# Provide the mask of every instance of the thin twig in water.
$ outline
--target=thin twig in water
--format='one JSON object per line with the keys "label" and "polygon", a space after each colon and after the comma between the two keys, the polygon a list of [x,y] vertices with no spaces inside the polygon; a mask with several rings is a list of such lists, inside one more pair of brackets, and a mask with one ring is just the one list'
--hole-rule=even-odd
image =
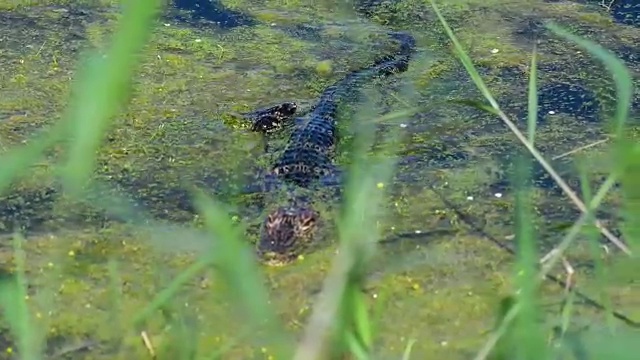
{"label": "thin twig in water", "polygon": [[156,354],[152,343],[151,340],[146,331],[142,331],[141,334],[142,339],[145,346],[149,352],[150,355],[152,359],[156,359]]}
{"label": "thin twig in water", "polygon": [[[449,200],[435,187],[430,187],[434,192],[448,208],[452,210],[462,222],[466,224],[479,235],[488,240],[499,248],[512,255],[516,255],[516,251],[506,245],[484,230],[482,226],[475,221],[466,213],[461,210]],[[540,273],[541,278],[545,278],[557,284],[565,289],[570,288],[576,296],[586,304],[596,309],[603,311],[607,310],[605,306],[577,289],[576,287],[571,287],[569,283],[549,273],[548,269]],[[640,328],[640,323],[615,310],[612,311],[613,316],[628,325],[634,328]],[[546,257],[545,262],[549,261],[553,261],[558,251],[557,248],[552,255]],[[584,221],[584,218],[577,221]],[[571,234],[566,235],[570,236]]]}
{"label": "thin twig in water", "polygon": [[[525,137],[510,119],[500,109],[498,104],[493,100],[492,105],[497,112],[500,118],[516,136],[538,162],[553,179],[582,213],[586,214],[588,210],[585,204],[542,156],[537,150]],[[599,219],[595,219],[595,225],[604,236],[615,245],[628,255],[632,255],[628,247],[605,227],[602,224]]]}
{"label": "thin twig in water", "polygon": [[608,11],[610,12],[614,3],[615,3],[615,0],[611,0],[607,5],[605,2],[605,0],[601,0],[599,4],[599,5],[603,7]]}
{"label": "thin twig in water", "polygon": [[46,43],[46,41],[44,41],[40,48],[38,50],[36,54],[35,55],[36,57],[40,54],[44,47]]}
{"label": "thin twig in water", "polygon": [[568,260],[563,256],[562,258],[563,264],[564,267],[567,273],[566,282],[567,284],[565,288],[565,291],[567,294],[574,289],[575,285],[576,285],[574,280],[575,270],[574,268]]}
{"label": "thin twig in water", "polygon": [[553,157],[552,158],[551,160],[557,160],[573,154],[587,149],[601,144],[606,142],[609,141],[609,137],[604,139],[600,140],[577,148],[564,153]]}
{"label": "thin twig in water", "polygon": [[560,256],[562,263],[567,275],[565,280],[566,282],[565,291],[568,292],[573,289],[574,285],[573,278],[575,271],[573,267],[564,255],[558,255],[559,251],[556,247],[548,253],[540,259],[540,264],[543,264],[547,262],[554,256]]}

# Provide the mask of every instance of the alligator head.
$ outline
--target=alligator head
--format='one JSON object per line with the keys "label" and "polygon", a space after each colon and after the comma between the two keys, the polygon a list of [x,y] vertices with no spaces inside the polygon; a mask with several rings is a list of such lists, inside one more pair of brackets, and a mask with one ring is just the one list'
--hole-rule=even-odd
{"label": "alligator head", "polygon": [[302,205],[302,206],[293,205],[288,207],[281,207],[275,210],[268,215],[263,224],[262,233],[258,245],[258,254],[266,264],[273,266],[280,266],[294,260],[300,255],[302,250],[309,244],[316,230],[318,219],[318,213],[310,207]]}
{"label": "alligator head", "polygon": [[298,108],[297,103],[292,102],[285,103],[258,110],[250,113],[243,114],[243,116],[252,122],[251,131],[268,134],[276,132],[282,128],[288,119],[290,119],[296,112]]}

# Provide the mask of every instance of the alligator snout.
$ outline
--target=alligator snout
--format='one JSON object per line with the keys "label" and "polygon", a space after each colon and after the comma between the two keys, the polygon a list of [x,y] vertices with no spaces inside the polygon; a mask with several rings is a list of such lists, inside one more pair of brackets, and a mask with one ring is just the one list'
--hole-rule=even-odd
{"label": "alligator snout", "polygon": [[315,231],[318,219],[318,213],[309,207],[293,207],[281,207],[270,213],[264,221],[261,236],[258,245],[258,255],[267,263],[273,265],[277,265],[277,263],[286,263],[293,260],[299,256],[304,248],[307,247],[312,238]]}

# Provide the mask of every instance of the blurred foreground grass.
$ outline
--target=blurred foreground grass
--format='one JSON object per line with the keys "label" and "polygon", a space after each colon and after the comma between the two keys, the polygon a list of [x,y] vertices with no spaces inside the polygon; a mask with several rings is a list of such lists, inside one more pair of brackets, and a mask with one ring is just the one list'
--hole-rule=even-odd
{"label": "blurred foreground grass", "polygon": [[[161,291],[129,317],[118,315],[118,294],[122,275],[116,261],[109,263],[113,306],[114,332],[122,331],[122,343],[110,344],[109,357],[128,356],[121,353],[129,337],[143,342],[146,327],[156,313],[166,311],[183,285],[192,281],[205,271],[213,270],[226,285],[231,302],[236,306],[238,322],[243,323],[248,336],[260,327],[267,358],[288,359],[341,358],[345,356],[361,359],[376,358],[376,329],[398,325],[376,322],[376,313],[384,309],[371,309],[362,291],[367,262],[373,255],[378,234],[368,224],[374,223],[381,195],[375,186],[379,179],[391,177],[393,162],[385,161],[384,172],[378,165],[375,177],[371,166],[379,160],[366,154],[374,129],[361,132],[355,142],[345,200],[338,224],[340,248],[299,341],[290,336],[270,303],[264,277],[254,259],[250,246],[243,241],[243,227],[235,224],[222,206],[205,194],[194,193],[198,210],[205,222],[206,239],[215,243],[212,249],[185,270],[165,283]],[[625,197],[623,235],[631,254],[636,253],[640,211],[637,185],[640,181],[640,147],[624,136],[632,88],[630,76],[620,61],[598,46],[551,26],[556,33],[586,48],[609,68],[617,85],[618,108],[610,126],[614,140],[612,151],[618,165],[600,190],[594,191],[583,185],[582,201],[587,204],[585,214],[569,232],[548,261],[539,269],[540,254],[537,248],[527,187],[522,186],[517,190],[516,223],[517,255],[514,270],[514,278],[519,290],[505,300],[494,329],[485,347],[479,349],[476,358],[514,359],[581,358],[583,353],[590,358],[632,359],[638,354],[637,335],[618,325],[613,318],[601,329],[584,334],[573,334],[569,329],[574,298],[573,289],[568,288],[561,318],[562,326],[550,333],[539,323],[541,298],[538,281],[549,272],[550,266],[562,259],[562,251],[569,247],[583,224],[587,229],[597,265],[595,275],[602,276],[605,265],[598,261],[598,230],[592,225],[594,212],[602,198],[616,181],[621,181]],[[4,191],[19,177],[28,175],[28,169],[54,144],[64,141],[67,156],[58,169],[65,189],[72,195],[81,196],[85,188],[91,188],[89,180],[94,169],[94,155],[114,115],[126,104],[132,76],[136,70],[138,54],[149,37],[154,17],[161,6],[161,1],[125,1],[120,23],[106,54],[90,53],[83,60],[85,64],[77,79],[65,118],[25,146],[11,150],[0,159],[0,191]],[[10,357],[17,353],[21,359],[42,359],[49,329],[48,324],[29,308],[29,278],[25,274],[25,256],[20,235],[14,238],[16,271],[3,277],[0,300],[17,349],[6,354]],[[225,345],[209,355],[198,351],[194,325],[183,319],[176,319],[169,341],[162,348],[146,343],[160,359],[228,358]],[[456,47],[460,59],[489,104],[474,104],[504,119],[498,104],[447,26],[444,18],[439,17]],[[522,138],[524,146],[535,156],[536,80],[535,51],[530,69],[531,79],[528,136]],[[51,288],[38,289],[37,296],[41,303],[53,306],[49,300],[57,289]],[[523,156],[515,184],[524,184],[529,165]],[[399,352],[398,358],[411,358],[411,344],[428,339],[416,339],[409,342],[403,354]],[[66,253],[61,253],[59,259],[51,259],[51,263],[59,264],[69,261]],[[57,267],[44,276],[53,278],[64,267]],[[608,304],[604,289],[601,301]],[[75,356],[72,348],[65,356]],[[74,311],[63,307],[55,311]]]}

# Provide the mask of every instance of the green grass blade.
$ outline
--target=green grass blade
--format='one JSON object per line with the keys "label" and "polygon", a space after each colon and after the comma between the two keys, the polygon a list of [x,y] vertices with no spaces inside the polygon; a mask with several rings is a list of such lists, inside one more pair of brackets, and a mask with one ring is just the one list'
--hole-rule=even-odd
{"label": "green grass blade", "polygon": [[471,107],[475,108],[479,110],[484,111],[490,114],[498,116],[500,114],[497,110],[490,106],[485,103],[480,102],[480,101],[464,99],[455,99],[453,100],[449,100],[446,102],[454,103]]}
{"label": "green grass blade", "polygon": [[354,326],[351,327],[347,326],[345,332],[350,350],[359,360],[365,360],[370,358],[370,354],[373,344],[373,337],[370,317],[367,306],[366,297],[358,287],[352,286],[347,289],[347,294],[345,297],[346,305],[344,311],[345,318],[349,318],[353,320]]}
{"label": "green grass blade", "polygon": [[530,69],[530,73],[528,95],[528,138],[529,142],[533,145],[535,140],[535,136],[537,123],[538,111],[537,79],[537,51],[534,45],[531,62]]}
{"label": "green grass blade", "polygon": [[[593,222],[594,218],[594,213],[589,210],[588,219],[584,230],[588,243],[591,257],[594,264],[595,281],[598,285],[599,299],[605,308],[608,323],[611,327],[614,322],[613,313],[613,307],[610,299],[607,293],[607,285],[605,277],[605,266],[601,257],[602,250],[600,246],[600,238],[599,233]],[[581,162],[578,168],[580,176],[580,181],[582,197],[586,203],[591,203],[593,196],[593,192],[589,183],[587,172],[587,164]]]}
{"label": "green grass blade", "polygon": [[145,322],[154,312],[158,310],[170,301],[176,294],[180,292],[180,288],[206,269],[212,266],[214,260],[209,256],[203,256],[173,279],[170,283],[151,300],[144,309],[139,312],[132,320],[133,326],[137,328],[143,326]]}
{"label": "green grass blade", "polygon": [[638,251],[640,244],[640,149],[640,144],[624,141],[626,146],[620,148],[621,152],[625,147],[626,149],[623,160],[625,167],[621,176],[622,194],[624,200],[622,208],[622,213],[624,220],[622,227],[625,238],[634,251]]}
{"label": "green grass blade", "polygon": [[229,215],[219,206],[215,206],[213,202],[202,192],[197,192],[195,199],[196,208],[203,216],[207,230],[217,240],[211,256],[215,262],[216,269],[228,285],[234,302],[241,305],[243,313],[247,314],[247,320],[253,321],[255,327],[265,329],[268,336],[266,340],[270,341],[278,358],[288,358],[290,341],[286,336],[284,329],[277,318],[275,312],[271,307],[267,290],[264,285],[265,280],[261,275],[253,251],[242,240],[241,227],[235,226]]}
{"label": "green grass blade", "polygon": [[[435,3],[431,0],[433,6],[443,26],[447,31],[447,33],[456,46],[457,51],[460,58],[468,72],[480,90],[487,99],[493,108],[498,112],[501,119],[540,164],[556,183],[560,186],[563,191],[582,212],[586,212],[586,206],[570,187],[544,158],[540,153],[526,138],[513,122],[503,113],[478,74],[469,58],[465,53],[445,20],[440,13]],[[600,231],[614,244],[628,254],[630,253],[628,247],[605,228]],[[553,265],[558,259],[556,255],[549,263]],[[573,238],[567,238],[566,245],[571,242]]]}
{"label": "green grass blade", "polygon": [[348,332],[343,335],[348,346],[350,352],[352,356],[359,360],[368,360],[370,359],[369,355],[369,351],[355,333],[351,332]]}
{"label": "green grass blade", "polygon": [[612,75],[616,85],[616,96],[617,100],[614,129],[614,134],[618,137],[623,134],[624,126],[627,121],[633,94],[633,85],[632,76],[630,72],[623,62],[612,53],[601,46],[593,42],[575,35],[553,23],[549,23],[545,26],[558,35],[578,45],[586,50],[601,61]]}
{"label": "green grass blade", "polygon": [[[375,117],[371,112],[372,106],[365,106],[357,115],[359,125],[351,149],[351,163],[345,185],[344,198],[337,221],[337,227],[340,245],[337,256],[328,275],[325,279],[320,297],[314,308],[302,339],[298,346],[294,359],[318,359],[325,350],[332,331],[337,327],[337,334],[345,334],[349,326],[371,333],[371,325],[368,316],[355,316],[353,311],[346,319],[341,318],[345,308],[359,302],[352,296],[360,291],[364,277],[367,262],[374,253],[377,239],[377,228],[369,224],[374,224],[380,208],[379,204],[385,192],[377,187],[379,182],[388,183],[393,171],[394,162],[386,156],[379,166],[376,159],[368,153],[375,137],[375,121],[368,121]],[[393,131],[382,147],[386,148],[399,138]],[[363,307],[356,312],[367,311]],[[363,351],[358,356],[365,356]],[[353,347],[357,352],[361,349]]]}
{"label": "green grass blade", "polygon": [[560,313],[560,318],[561,322],[560,329],[560,336],[564,336],[568,332],[575,310],[575,292],[571,289],[566,296],[563,302]]}
{"label": "green grass blade", "polygon": [[[583,48],[603,63],[612,76],[616,85],[616,111],[613,121],[614,157],[622,161],[616,162],[616,171],[624,175],[627,166],[634,167],[638,157],[631,155],[636,145],[634,141],[627,138],[628,133],[625,129],[634,92],[634,87],[630,71],[621,60],[608,50],[593,42],[573,34],[553,23],[548,23],[547,26],[551,31]],[[625,208],[625,237],[631,246],[637,247],[640,240],[640,215],[640,206],[638,202],[639,196],[630,194],[637,192],[637,184],[634,180],[630,182],[623,179],[623,191],[626,195]]]}
{"label": "green grass blade", "polygon": [[62,138],[64,131],[63,123],[58,123],[48,131],[32,138],[27,145],[15,148],[11,150],[6,154],[0,157],[0,164],[3,164],[0,168],[0,194],[10,185],[10,183],[21,175],[33,164],[43,157],[44,152]]}
{"label": "green grass blade", "polygon": [[354,313],[356,320],[356,325],[357,333],[367,351],[371,351],[373,344],[373,335],[371,322],[366,302],[367,298],[365,294],[358,289],[358,292],[354,296],[355,303],[354,306]]}
{"label": "green grass blade", "polygon": [[414,339],[410,339],[407,344],[403,353],[402,360],[408,360],[410,359],[413,346],[415,344],[416,340]]}
{"label": "green grass blade", "polygon": [[448,36],[453,43],[456,50],[456,54],[474,82],[483,95],[494,109],[498,110],[500,107],[488,88],[475,68],[471,59],[466,53],[464,49],[455,36],[452,30],[442,15],[434,0],[429,0],[438,18],[445,30]]}
{"label": "green grass blade", "polygon": [[518,351],[516,358],[536,360],[546,358],[544,355],[545,351],[544,340],[538,325],[538,287],[537,276],[538,253],[534,233],[531,198],[529,186],[530,178],[530,162],[523,156],[516,162],[515,181],[516,186],[515,199],[516,230],[517,284],[519,291],[516,299],[520,305],[520,313],[516,321],[513,349]]}
{"label": "green grass blade", "polygon": [[16,270],[14,275],[6,275],[0,281],[0,305],[4,311],[5,318],[14,336],[17,340],[18,348],[20,359],[29,360],[37,360],[41,359],[41,338],[42,334],[37,330],[32,321],[27,302],[27,286],[25,276],[25,254],[22,248],[23,237],[17,234],[14,239],[14,246],[16,266]]}
{"label": "green grass blade", "polygon": [[150,35],[152,22],[162,2],[158,0],[129,0],[122,5],[124,10],[121,22],[113,38],[111,47],[105,56],[96,53],[89,57],[85,67],[81,70],[79,80],[74,88],[74,95],[67,116],[70,125],[69,129],[72,140],[69,149],[67,163],[62,175],[70,190],[76,190],[85,184],[94,168],[95,154],[113,117],[121,107],[128,94],[134,72],[139,59],[139,54]]}

